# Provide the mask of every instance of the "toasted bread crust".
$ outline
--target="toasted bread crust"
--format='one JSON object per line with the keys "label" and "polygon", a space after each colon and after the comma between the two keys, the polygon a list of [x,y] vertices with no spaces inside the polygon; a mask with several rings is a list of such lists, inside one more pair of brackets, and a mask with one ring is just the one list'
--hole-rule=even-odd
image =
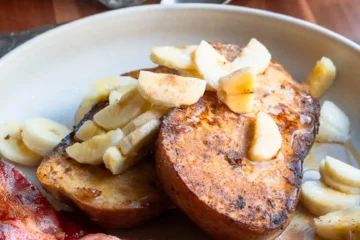
{"label": "toasted bread crust", "polygon": [[128,228],[137,226],[148,221],[166,210],[170,205],[169,199],[159,187],[155,171],[152,153],[148,156],[143,156],[145,159],[122,175],[112,175],[110,171],[101,166],[93,166],[80,164],[68,157],[65,151],[67,147],[75,142],[74,137],[75,133],[85,121],[92,118],[94,114],[106,106],[108,104],[104,102],[96,105],[93,108],[83,119],[72,133],[65,138],[42,162],[37,171],[37,176],[40,182],[45,189],[59,200],[72,202],[89,215],[93,221],[107,228]]}
{"label": "toasted bread crust", "polygon": [[[281,65],[273,61],[264,74],[258,76],[258,86],[256,90],[256,109],[254,113],[240,115],[232,112],[225,105],[218,101],[215,93],[207,93],[196,104],[173,109],[163,123],[157,145],[157,171],[164,188],[172,200],[196,223],[216,239],[272,239],[279,235],[289,222],[298,202],[302,175],[302,162],[312,145],[319,126],[319,102],[311,97],[305,87],[294,81]],[[283,142],[280,152],[276,158],[265,162],[257,163],[252,162],[247,156],[252,136],[256,112],[261,110],[268,113],[277,124],[283,138]],[[231,61],[240,51],[238,47],[216,44],[216,48]],[[235,55],[233,51],[238,51]]]}

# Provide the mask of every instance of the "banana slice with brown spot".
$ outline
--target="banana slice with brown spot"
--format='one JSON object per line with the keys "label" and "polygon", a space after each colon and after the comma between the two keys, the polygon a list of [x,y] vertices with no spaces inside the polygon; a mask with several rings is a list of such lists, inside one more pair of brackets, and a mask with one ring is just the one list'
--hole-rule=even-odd
{"label": "banana slice with brown spot", "polygon": [[360,239],[360,206],[351,208],[345,210],[332,212],[330,213],[315,219],[316,234],[323,238],[329,240],[334,240],[353,239],[355,240]]}
{"label": "banana slice with brown spot", "polygon": [[21,134],[23,140],[26,146],[31,150],[42,156],[46,155],[51,151],[59,144],[61,140],[71,132],[67,127],[61,124],[51,120],[43,118],[34,118],[28,119],[25,123],[24,128]]}
{"label": "banana slice with brown spot", "polygon": [[38,165],[43,157],[30,150],[24,143],[21,136],[22,127],[18,122],[10,121],[12,122],[7,122],[0,126],[0,153],[7,159],[14,162],[25,165],[34,166]]}

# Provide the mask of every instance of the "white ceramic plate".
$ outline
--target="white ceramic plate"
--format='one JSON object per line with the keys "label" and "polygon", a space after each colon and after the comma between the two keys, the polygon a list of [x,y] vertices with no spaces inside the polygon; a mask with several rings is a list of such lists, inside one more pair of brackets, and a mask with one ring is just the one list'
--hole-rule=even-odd
{"label": "white ceramic plate", "polygon": [[[245,45],[252,36],[264,43],[272,53],[274,59],[280,62],[298,81],[302,81],[311,70],[315,62],[323,56],[327,56],[333,59],[338,69],[338,76],[334,84],[323,99],[331,99],[349,115],[352,125],[352,142],[359,153],[360,149],[360,108],[359,104],[360,86],[360,46],[328,30],[297,19],[259,10],[221,5],[187,4],[185,5],[143,6],[108,12],[83,19],[60,27],[39,36],[11,52],[0,60],[0,123],[11,119],[24,120],[30,117],[39,116],[53,119],[69,126],[73,124],[75,110],[90,83],[99,78],[119,74],[130,70],[153,66],[148,56],[152,47],[158,45],[172,45],[197,44],[203,39]],[[203,239],[207,237],[180,213],[170,213],[140,228],[118,232],[119,236],[130,239]],[[36,181],[32,170],[24,169],[32,181]]]}

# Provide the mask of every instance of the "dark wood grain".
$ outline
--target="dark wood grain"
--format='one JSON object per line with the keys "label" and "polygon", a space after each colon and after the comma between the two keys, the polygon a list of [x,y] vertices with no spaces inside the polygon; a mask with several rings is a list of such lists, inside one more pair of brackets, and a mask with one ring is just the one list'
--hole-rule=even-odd
{"label": "dark wood grain", "polygon": [[25,30],[32,27],[55,23],[56,21],[53,9],[53,5],[52,1],[46,0],[38,0],[34,1],[24,0],[0,0],[0,32],[4,32],[21,30]]}
{"label": "dark wood grain", "polygon": [[309,5],[313,12],[316,17],[316,23],[320,25],[330,29],[343,35],[359,43],[360,43],[360,0],[326,0],[324,4],[319,3],[322,1],[309,1]]}
{"label": "dark wood grain", "polygon": [[[265,10],[288,15],[299,18],[315,23],[316,21],[310,8],[307,1],[305,0],[255,0],[257,1],[249,0],[234,0],[230,3],[234,5],[245,6]],[[324,3],[324,0],[320,1]]]}
{"label": "dark wood grain", "polygon": [[[231,5],[243,6],[272,11],[302,19],[323,26],[341,34],[357,42],[360,42],[360,0],[232,0]],[[61,23],[70,21],[101,12],[108,11],[108,9],[96,0],[0,0],[0,32],[20,31],[47,24]],[[147,0],[144,4],[150,4],[159,3],[160,0]]]}

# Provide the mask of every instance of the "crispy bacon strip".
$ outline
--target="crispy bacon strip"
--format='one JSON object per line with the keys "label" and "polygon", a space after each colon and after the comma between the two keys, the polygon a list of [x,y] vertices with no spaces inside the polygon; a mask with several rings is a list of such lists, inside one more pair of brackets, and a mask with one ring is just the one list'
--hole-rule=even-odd
{"label": "crispy bacon strip", "polygon": [[[87,224],[78,217],[68,217],[68,213],[58,213],[36,187],[30,183],[28,179],[17,169],[12,165],[0,160],[0,240],[76,240],[86,236],[82,239],[113,240],[119,239],[118,238],[102,234],[93,234],[85,235],[89,232],[83,230]],[[91,230],[99,230],[96,227]],[[80,225],[76,222],[80,222]]]}
{"label": "crispy bacon strip", "polygon": [[65,235],[61,228],[58,216],[56,212],[47,200],[34,185],[32,185],[24,175],[12,165],[4,162],[0,161],[0,235],[0,239],[20,239],[24,240],[37,239],[64,239]]}

